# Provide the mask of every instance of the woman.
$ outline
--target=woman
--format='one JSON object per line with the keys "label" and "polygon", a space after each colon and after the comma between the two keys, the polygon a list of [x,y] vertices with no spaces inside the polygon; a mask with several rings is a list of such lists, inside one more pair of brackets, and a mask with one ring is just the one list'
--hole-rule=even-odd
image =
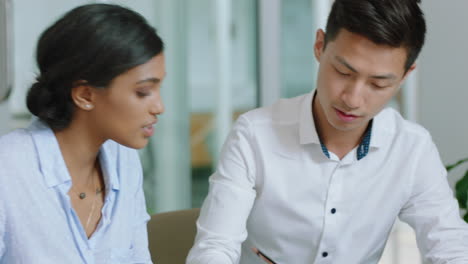
{"label": "woman", "polygon": [[37,61],[40,73],[27,95],[27,107],[37,118],[28,128],[16,130],[0,138],[0,263],[113,263],[151,263],[147,245],[146,223],[149,219],[146,209],[142,185],[142,171],[136,149],[143,148],[153,134],[158,115],[164,111],[159,89],[165,74],[163,43],[152,27],[139,14],[119,6],[104,4],[93,4],[75,8],[66,14],[41,35],[37,49]]}

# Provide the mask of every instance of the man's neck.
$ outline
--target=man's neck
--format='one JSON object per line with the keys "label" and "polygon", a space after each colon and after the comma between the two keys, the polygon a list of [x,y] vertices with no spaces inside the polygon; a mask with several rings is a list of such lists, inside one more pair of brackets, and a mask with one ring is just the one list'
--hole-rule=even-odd
{"label": "man's neck", "polygon": [[363,138],[367,128],[367,126],[363,126],[363,127],[359,129],[355,129],[347,131],[339,130],[332,126],[328,121],[325,115],[316,94],[315,94],[312,104],[313,114],[316,130],[322,144],[324,144],[329,152],[331,152],[337,156],[340,160],[353,149],[358,146],[361,142]]}

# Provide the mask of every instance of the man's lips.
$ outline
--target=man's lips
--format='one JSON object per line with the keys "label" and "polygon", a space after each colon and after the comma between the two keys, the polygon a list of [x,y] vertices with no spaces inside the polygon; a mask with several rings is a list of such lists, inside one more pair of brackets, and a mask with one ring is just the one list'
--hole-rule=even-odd
{"label": "man's lips", "polygon": [[346,113],[340,110],[335,108],[335,110],[339,119],[345,122],[351,122],[359,118],[359,116],[348,113]]}

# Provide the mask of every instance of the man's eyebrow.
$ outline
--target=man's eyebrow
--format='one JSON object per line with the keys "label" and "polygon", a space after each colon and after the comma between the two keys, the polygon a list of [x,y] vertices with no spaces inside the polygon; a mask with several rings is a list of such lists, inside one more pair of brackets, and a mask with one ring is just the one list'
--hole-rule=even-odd
{"label": "man's eyebrow", "polygon": [[[370,76],[370,78],[375,79],[388,80],[392,80],[397,78],[394,74],[390,73],[388,74],[378,75],[374,75]],[[345,59],[339,56],[335,56],[335,59],[349,69],[355,73],[359,72],[347,62],[346,61]]]}
{"label": "man's eyebrow", "polygon": [[396,79],[396,76],[393,74],[386,74],[382,75],[374,75],[370,76],[371,78],[376,79],[388,80],[392,80]]}
{"label": "man's eyebrow", "polygon": [[144,79],[137,82],[136,84],[142,84],[140,83],[150,82],[156,84],[162,81],[158,78],[151,77],[151,78]]}
{"label": "man's eyebrow", "polygon": [[339,56],[335,56],[335,59],[349,69],[354,72],[357,73],[357,70],[348,63],[347,63],[345,59]]}

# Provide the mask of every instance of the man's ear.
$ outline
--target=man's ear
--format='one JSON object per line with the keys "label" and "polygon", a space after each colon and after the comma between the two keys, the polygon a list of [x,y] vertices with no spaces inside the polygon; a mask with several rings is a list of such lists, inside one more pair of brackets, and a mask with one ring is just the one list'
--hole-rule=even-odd
{"label": "man's ear", "polygon": [[314,55],[318,62],[320,62],[320,59],[322,54],[325,47],[325,33],[322,29],[318,29],[316,33],[316,38],[314,46]]}
{"label": "man's ear", "polygon": [[404,83],[404,82],[412,71],[415,70],[417,65],[415,64],[417,63],[413,63],[410,67],[406,72],[400,83],[400,85]]}
{"label": "man's ear", "polygon": [[92,110],[94,107],[93,99],[94,87],[90,86],[86,81],[81,80],[76,82],[75,82],[73,87],[71,91],[71,96],[74,103],[76,107],[86,111]]}

